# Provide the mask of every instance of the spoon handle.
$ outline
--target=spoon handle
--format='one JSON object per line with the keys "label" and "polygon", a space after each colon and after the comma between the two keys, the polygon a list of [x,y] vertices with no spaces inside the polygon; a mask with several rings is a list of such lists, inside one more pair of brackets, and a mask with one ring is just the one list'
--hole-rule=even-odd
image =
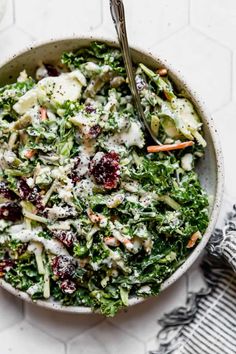
{"label": "spoon handle", "polygon": [[126,27],[125,18],[125,12],[123,2],[122,0],[110,0],[110,10],[111,14],[116,30],[123,57],[128,79],[129,84],[130,88],[137,111],[141,122],[149,132],[154,141],[159,145],[161,144],[154,135],[149,125],[146,120],[141,103],[137,88],[133,71],[131,56],[129,47],[128,42]]}
{"label": "spoon handle", "polygon": [[141,113],[142,109],[141,103],[139,98],[137,89],[133,72],[131,57],[128,43],[126,27],[125,18],[124,6],[122,0],[110,0],[110,8],[113,21],[115,25],[120,46],[122,51],[124,62],[126,69],[128,80],[132,95],[139,113]]}

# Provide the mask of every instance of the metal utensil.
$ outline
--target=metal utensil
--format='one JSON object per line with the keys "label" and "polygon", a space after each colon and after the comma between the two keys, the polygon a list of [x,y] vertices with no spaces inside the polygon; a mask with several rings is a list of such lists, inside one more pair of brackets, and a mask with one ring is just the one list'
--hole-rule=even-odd
{"label": "metal utensil", "polygon": [[129,47],[128,42],[126,27],[125,18],[125,12],[123,2],[122,0],[110,0],[110,10],[111,14],[116,30],[121,50],[127,74],[129,84],[134,103],[138,113],[138,117],[143,126],[147,129],[152,138],[158,145],[162,145],[160,141],[156,138],[149,125],[146,119],[141,103],[137,88],[133,71],[131,56]]}

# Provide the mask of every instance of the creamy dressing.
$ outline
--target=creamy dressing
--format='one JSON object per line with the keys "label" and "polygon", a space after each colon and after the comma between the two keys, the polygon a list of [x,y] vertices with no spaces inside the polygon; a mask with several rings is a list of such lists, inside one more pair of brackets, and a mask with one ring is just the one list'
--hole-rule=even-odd
{"label": "creamy dressing", "polygon": [[29,230],[22,228],[24,226],[14,225],[16,226],[11,226],[9,229],[9,233],[12,239],[20,241],[24,243],[26,243],[32,241],[38,242],[42,244],[46,250],[55,255],[69,255],[68,251],[65,248],[58,240],[52,239],[46,239],[42,237],[38,237],[38,233],[43,230],[40,228]]}
{"label": "creamy dressing", "polygon": [[32,125],[35,125],[40,124],[41,119],[40,114],[40,107],[38,104],[36,105],[32,108],[28,110],[27,111],[25,114],[30,117],[31,117],[32,121]]}
{"label": "creamy dressing", "polygon": [[33,88],[25,93],[24,95],[19,98],[18,102],[14,104],[13,108],[18,114],[22,115],[28,111],[31,108],[37,104],[38,100],[38,93],[37,88]]}
{"label": "creamy dressing", "polygon": [[42,244],[41,243],[32,241],[28,246],[28,251],[33,253],[37,255],[38,255],[42,254],[43,248]]}
{"label": "creamy dressing", "polygon": [[37,283],[33,285],[26,290],[26,291],[31,297],[35,294],[42,291],[42,285],[41,283]]}
{"label": "creamy dressing", "polygon": [[69,73],[64,73],[57,77],[46,77],[42,79],[37,83],[35,87],[28,91],[22,96],[19,99],[17,103],[15,103],[13,107],[16,112],[21,115],[25,113],[35,106],[39,103],[44,104],[51,106],[53,104],[62,104],[68,100],[75,101],[79,99],[81,94],[81,88],[86,85],[86,79],[79,69]]}
{"label": "creamy dressing", "polygon": [[58,185],[57,191],[60,198],[68,204],[73,206],[72,200],[73,198],[73,184],[69,178],[65,178],[64,184]]}
{"label": "creamy dressing", "polygon": [[129,128],[127,132],[126,130],[120,133],[116,134],[112,136],[108,139],[107,144],[112,150],[112,146],[115,151],[123,150],[126,148],[122,145],[124,145],[127,147],[136,146],[142,149],[145,143],[143,133],[140,126],[141,125],[136,122],[131,122],[130,128]]}
{"label": "creamy dressing", "polygon": [[90,179],[86,178],[88,179],[83,179],[77,183],[75,190],[76,195],[83,198],[84,199],[86,199],[89,195],[93,195],[93,190],[94,184],[91,179]]}
{"label": "creamy dressing", "polygon": [[64,221],[57,221],[57,222],[53,224],[48,226],[48,229],[52,230],[56,229],[54,230],[70,230],[71,228],[71,222],[70,220],[66,220]]}
{"label": "creamy dressing", "polygon": [[193,155],[190,153],[188,153],[184,155],[181,159],[181,166],[184,170],[189,171],[191,171],[193,167]]}
{"label": "creamy dressing", "polygon": [[11,151],[5,151],[4,154],[4,158],[7,163],[12,164],[17,157],[16,154]]}
{"label": "creamy dressing", "polygon": [[137,195],[126,195],[126,200],[132,203],[139,203],[139,199]]}
{"label": "creamy dressing", "polygon": [[71,73],[62,74],[57,77],[47,77],[39,81],[37,85],[38,90],[37,91],[37,97],[41,103],[52,105],[50,104],[53,103],[62,104],[68,100],[75,101],[79,98],[81,93],[81,89],[83,85],[82,81],[80,77],[81,72],[76,71]]}
{"label": "creamy dressing", "polygon": [[76,214],[76,212],[74,208],[67,206],[63,207],[61,206],[53,205],[53,207],[51,208],[46,208],[47,214],[48,212],[48,217],[50,220],[54,220],[67,217],[68,216],[75,216]]}
{"label": "creamy dressing", "polygon": [[58,191],[59,199],[60,197],[62,201],[63,199],[66,203],[71,204],[72,204],[73,195],[72,192],[72,188],[64,187],[62,188],[58,188],[57,193]]}
{"label": "creamy dressing", "polygon": [[92,127],[98,123],[99,116],[95,113],[94,112],[89,115],[89,118],[85,113],[81,112],[77,112],[79,113],[75,116],[70,118],[69,121],[76,126],[78,126],[81,133],[86,136],[90,134],[89,133],[91,128]]}
{"label": "creamy dressing", "polygon": [[[69,164],[52,169],[51,174],[52,177],[56,179],[61,179],[63,180],[71,170],[71,169],[73,165],[74,164],[70,163]],[[40,168],[40,172],[41,174],[41,170]]]}
{"label": "creamy dressing", "polygon": [[26,182],[30,188],[33,188],[34,186],[34,179],[31,177],[30,177],[26,179]]}
{"label": "creamy dressing", "polygon": [[80,147],[79,157],[80,161],[79,162],[79,167],[78,174],[82,176],[86,174],[88,171],[89,170],[90,158],[92,156],[93,152],[93,147],[92,149],[87,146],[84,145]]}
{"label": "creamy dressing", "polygon": [[108,199],[108,200],[106,204],[108,208],[115,208],[120,205],[124,201],[125,197],[125,195],[123,194],[117,194],[112,196]]}

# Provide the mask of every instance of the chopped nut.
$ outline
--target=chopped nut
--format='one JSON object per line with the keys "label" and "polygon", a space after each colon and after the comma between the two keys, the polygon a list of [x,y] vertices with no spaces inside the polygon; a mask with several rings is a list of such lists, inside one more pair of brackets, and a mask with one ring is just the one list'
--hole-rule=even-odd
{"label": "chopped nut", "polygon": [[98,223],[101,219],[101,217],[92,211],[93,210],[89,208],[87,211],[87,214],[89,218],[92,223]]}
{"label": "chopped nut", "polygon": [[31,125],[32,121],[32,117],[30,115],[26,114],[25,114],[14,123],[13,128],[15,130],[20,130],[24,129],[30,125]]}
{"label": "chopped nut", "polygon": [[118,241],[115,237],[106,237],[105,236],[104,241],[107,246],[116,247],[120,245],[119,239]]}
{"label": "chopped nut", "polygon": [[187,248],[191,248],[194,247],[197,241],[197,240],[202,238],[202,236],[200,232],[201,231],[198,231],[194,233],[189,240],[187,246]]}
{"label": "chopped nut", "polygon": [[166,76],[168,72],[166,68],[161,68],[157,70],[157,74],[161,76]]}
{"label": "chopped nut", "polygon": [[111,87],[116,88],[117,88],[122,85],[125,81],[125,78],[121,76],[117,76],[113,78],[112,77],[111,83],[110,81]]}

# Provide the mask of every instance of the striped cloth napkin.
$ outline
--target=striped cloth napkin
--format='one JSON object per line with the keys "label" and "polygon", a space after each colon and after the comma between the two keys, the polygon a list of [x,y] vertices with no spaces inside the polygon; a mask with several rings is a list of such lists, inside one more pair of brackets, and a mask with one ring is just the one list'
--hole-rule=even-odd
{"label": "striped cloth napkin", "polygon": [[189,293],[185,307],[181,307],[165,315],[160,321],[162,328],[158,335],[160,345],[158,349],[154,351],[150,351],[149,354],[236,354],[236,204],[232,212],[227,214],[226,223],[221,229],[217,229],[212,236],[207,247],[207,255],[201,265],[206,283],[206,287],[202,289],[197,293]]}

